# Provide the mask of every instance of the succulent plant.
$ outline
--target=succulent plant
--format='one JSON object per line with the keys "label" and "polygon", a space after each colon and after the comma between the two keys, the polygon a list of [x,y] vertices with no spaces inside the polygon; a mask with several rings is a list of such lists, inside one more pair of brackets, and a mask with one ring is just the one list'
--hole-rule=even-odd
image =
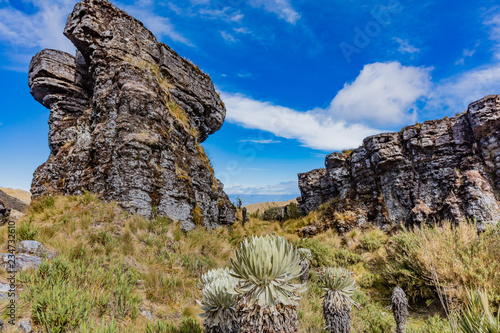
{"label": "succulent plant", "polygon": [[202,276],[200,284],[202,299],[200,303],[204,312],[201,316],[205,318],[203,323],[206,333],[238,333],[240,324],[236,310],[236,296],[234,292],[234,287],[238,284],[238,279],[230,275],[228,267],[219,269],[211,270]]}
{"label": "succulent plant", "polygon": [[394,316],[395,321],[397,326],[396,327],[396,333],[404,333],[405,331],[406,323],[408,315],[408,301],[405,292],[399,287],[395,287],[392,293],[391,301],[391,305]]}
{"label": "succulent plant", "polygon": [[306,248],[299,248],[298,251],[301,258],[301,273],[300,278],[302,283],[307,283],[309,278],[310,262],[312,258],[312,254],[310,250]]}
{"label": "succulent plant", "polygon": [[326,267],[320,276],[322,284],[322,288],[326,291],[323,302],[323,311],[326,323],[326,330],[330,332],[342,333],[346,333],[350,332],[350,312],[353,304],[357,306],[357,304],[352,298],[356,289],[355,281],[352,277],[351,272],[344,268],[336,267]]}
{"label": "succulent plant", "polygon": [[293,284],[293,280],[301,275],[300,254],[284,237],[267,235],[263,237],[253,237],[245,239],[235,251],[235,259],[230,259],[231,275],[239,279],[240,283],[234,289],[238,297],[238,309],[241,313],[241,332],[296,332],[298,328],[298,318],[296,310],[301,293],[306,290],[305,284]]}

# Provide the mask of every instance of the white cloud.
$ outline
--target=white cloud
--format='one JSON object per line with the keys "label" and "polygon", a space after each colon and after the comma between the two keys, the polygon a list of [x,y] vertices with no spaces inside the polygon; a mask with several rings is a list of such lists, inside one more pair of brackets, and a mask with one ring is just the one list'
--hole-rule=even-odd
{"label": "white cloud", "polygon": [[420,49],[419,49],[414,46],[410,44],[408,40],[404,40],[400,38],[394,38],[394,40],[398,43],[399,47],[398,46],[398,51],[403,54],[406,53],[412,54],[420,52]]}
{"label": "white cloud", "polygon": [[488,18],[484,23],[490,30],[490,39],[495,42],[494,50],[496,58],[500,60],[500,13],[499,13]]}
{"label": "white cloud", "polygon": [[198,14],[203,17],[210,19],[221,19],[228,22],[239,22],[243,19],[244,15],[238,10],[234,10],[234,8],[229,7],[225,7],[221,9],[202,8],[198,10]]}
{"label": "white cloud", "polygon": [[233,195],[237,194],[254,195],[282,195],[299,194],[298,184],[296,180],[295,181],[281,182],[283,183],[258,186],[260,185],[246,185],[240,184],[226,185],[223,190],[228,194]]}
{"label": "white cloud", "polygon": [[234,36],[229,33],[225,31],[220,31],[220,33],[223,39],[227,41],[229,43],[233,43],[237,41],[237,40]]}
{"label": "white cloud", "polygon": [[233,28],[234,31],[238,33],[245,34],[249,34],[252,32],[246,27],[241,27],[237,28]]}
{"label": "white cloud", "polygon": [[498,94],[500,90],[500,64],[495,64],[487,66],[480,67],[446,79],[438,83],[436,86],[435,92],[431,95],[432,99],[428,106],[435,109],[445,107],[455,111],[465,110],[468,104],[482,98],[487,95],[494,94]]}
{"label": "white cloud", "polygon": [[417,114],[416,102],[428,95],[431,88],[431,68],[422,67],[404,66],[397,62],[377,63],[365,65],[356,79],[351,83],[346,83],[331,102],[329,111],[337,119],[342,119],[351,122],[364,122],[381,126],[399,125],[415,121]]}
{"label": "white cloud", "polygon": [[259,8],[262,7],[266,11],[276,14],[281,19],[283,19],[289,23],[294,24],[299,20],[301,16],[291,5],[288,0],[250,0],[249,3],[251,6]]}
{"label": "white cloud", "polygon": [[239,94],[234,94],[222,93],[222,98],[226,105],[227,111],[226,120],[230,122],[238,124],[246,128],[257,129],[270,132],[277,136],[292,139],[296,139],[304,145],[315,149],[328,150],[337,150],[348,148],[357,147],[365,137],[379,132],[379,130],[374,129],[358,124],[352,124],[350,125],[345,122],[335,120],[315,111],[301,112],[285,107],[274,105],[268,102],[257,101]]}
{"label": "white cloud", "polygon": [[168,18],[160,16],[156,14],[150,9],[140,8],[133,6],[128,6],[120,5],[118,6],[124,10],[132,16],[141,21],[145,26],[148,29],[158,38],[165,36],[169,38],[173,41],[181,43],[190,46],[194,46],[194,44],[175,29],[174,25],[170,21]]}
{"label": "white cloud", "polygon": [[244,140],[240,140],[237,142],[250,142],[260,144],[266,144],[277,143],[281,143],[281,141],[274,140],[268,139],[270,140],[251,139],[246,139]]}
{"label": "white cloud", "polygon": [[297,140],[305,146],[326,151],[339,150],[356,147],[360,145],[365,137],[382,132],[376,128],[392,125],[400,125],[415,122],[417,114],[417,103],[421,100],[425,100],[431,91],[430,68],[403,66],[398,62],[378,63],[366,65],[354,81],[345,85],[333,99],[329,107],[325,109],[318,108],[304,112],[262,101],[258,101],[240,94],[223,93],[222,97],[227,107],[227,121],[238,124],[246,128],[257,129],[270,132],[277,136]]}
{"label": "white cloud", "polygon": [[31,4],[39,10],[32,14],[26,14],[11,7],[5,7],[0,10],[0,40],[4,40],[14,46],[23,48],[25,50],[17,50],[21,53],[26,53],[33,48],[50,48],[57,49],[71,53],[74,53],[75,48],[72,44],[63,34],[64,29],[68,13],[71,12],[76,1],[70,0],[55,0],[51,1],[33,0]]}

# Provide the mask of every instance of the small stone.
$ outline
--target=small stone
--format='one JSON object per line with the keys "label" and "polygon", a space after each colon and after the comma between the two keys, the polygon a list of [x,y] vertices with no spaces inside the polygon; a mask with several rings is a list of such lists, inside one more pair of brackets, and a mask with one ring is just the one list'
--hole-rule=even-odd
{"label": "small stone", "polygon": [[20,242],[19,242],[17,246],[17,251],[20,253],[28,254],[36,256],[41,258],[45,258],[45,257],[49,259],[53,258],[55,255],[51,252],[46,249],[40,242],[31,240],[25,240]]}
{"label": "small stone", "polygon": [[152,315],[150,311],[147,311],[145,310],[141,312],[142,315],[146,317],[146,318],[150,320],[152,319]]}
{"label": "small stone", "polygon": [[10,288],[10,284],[0,283],[0,293],[5,293],[9,292]]}
{"label": "small stone", "polygon": [[27,333],[31,332],[32,330],[31,321],[27,320],[23,321],[22,320],[19,324],[19,328],[20,328],[22,332]]}
{"label": "small stone", "polygon": [[[15,271],[23,270],[29,268],[35,268],[35,269],[39,266],[42,261],[40,257],[35,256],[26,254],[16,254],[15,257]],[[0,266],[9,272],[11,270],[9,266],[11,264],[10,259],[11,261],[11,254],[7,253],[0,253]]]}

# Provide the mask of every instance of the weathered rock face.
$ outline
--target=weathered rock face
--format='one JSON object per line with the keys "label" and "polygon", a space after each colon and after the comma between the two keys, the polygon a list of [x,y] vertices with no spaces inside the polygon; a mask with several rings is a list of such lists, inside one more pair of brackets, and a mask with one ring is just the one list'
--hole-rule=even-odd
{"label": "weathered rock face", "polygon": [[338,211],[349,211],[355,214],[357,225],[372,221],[382,227],[392,223],[403,223],[407,225],[418,225],[446,219],[456,223],[469,219],[477,221],[479,229],[488,223],[497,224],[500,219],[499,203],[500,195],[500,95],[491,95],[471,104],[465,114],[456,117],[430,121],[403,128],[402,132],[381,134],[366,138],[361,146],[348,155],[333,153],[326,157],[326,169],[320,169],[299,175],[299,185],[302,196],[298,199],[301,210],[308,213],[327,201]]}
{"label": "weathered rock face", "polygon": [[142,215],[164,214],[182,222],[184,229],[192,229],[197,223],[210,227],[234,223],[235,209],[215,177],[208,158],[199,143],[221,127],[225,117],[225,106],[214,89],[211,79],[191,63],[178,55],[166,45],[156,41],[155,37],[141,23],[107,1],[99,0],[84,0],[76,5],[69,17],[64,33],[77,48],[76,57],[60,51],[43,50],[31,60],[29,75],[29,83],[33,97],[50,110],[49,133],[50,158],[35,171],[31,192],[35,198],[51,193],[80,194],[85,190],[100,194],[104,200],[117,200],[124,208]]}
{"label": "weathered rock face", "polygon": [[11,209],[6,207],[3,201],[0,200],[0,225],[8,222],[9,217],[11,212]]}

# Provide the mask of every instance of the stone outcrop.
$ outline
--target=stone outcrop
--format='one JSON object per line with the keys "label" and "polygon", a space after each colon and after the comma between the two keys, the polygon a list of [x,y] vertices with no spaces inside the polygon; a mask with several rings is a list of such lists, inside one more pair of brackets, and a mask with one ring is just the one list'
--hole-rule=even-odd
{"label": "stone outcrop", "polygon": [[8,222],[11,213],[11,209],[7,207],[6,206],[4,202],[0,200],[0,225],[1,225]]}
{"label": "stone outcrop", "polygon": [[101,0],[84,0],[76,5],[68,19],[64,33],[77,48],[76,56],[54,50],[43,50],[32,59],[29,72],[29,84],[33,97],[49,109],[49,145],[51,153],[47,161],[36,170],[31,189],[34,198],[53,193],[76,195],[86,190],[99,194],[104,200],[116,200],[125,209],[146,216],[160,214],[181,221],[184,229],[192,229],[196,224],[211,227],[234,223],[235,208],[223,191],[223,186],[215,177],[209,160],[200,143],[221,127],[225,117],[225,108],[209,77],[190,62],[181,57],[166,45],[159,42],[141,23],[107,1]]}
{"label": "stone outcrop", "polygon": [[496,224],[500,219],[499,201],[500,195],[500,95],[492,95],[470,104],[466,113],[455,117],[429,121],[404,128],[399,132],[379,134],[366,138],[361,146],[348,154],[334,153],[326,157],[325,168],[298,175],[301,195],[298,199],[301,211],[306,212],[316,209],[323,203],[328,202],[333,211],[349,213],[355,226],[369,221],[383,227],[393,224],[418,225],[444,220],[449,220],[455,223],[474,219],[481,230],[488,223]]}

